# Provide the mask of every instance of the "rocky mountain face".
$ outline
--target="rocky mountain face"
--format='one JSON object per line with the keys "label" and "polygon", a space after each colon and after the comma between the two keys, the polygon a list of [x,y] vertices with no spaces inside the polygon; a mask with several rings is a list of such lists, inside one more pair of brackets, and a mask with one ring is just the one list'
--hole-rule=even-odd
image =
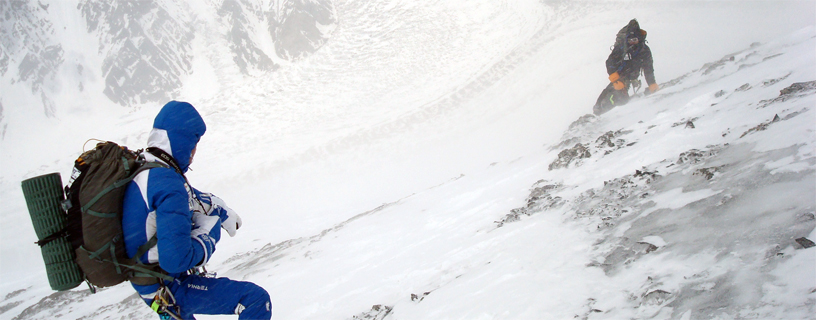
{"label": "rocky mountain face", "polygon": [[191,73],[192,52],[190,44],[194,36],[189,17],[183,15],[183,11],[174,12],[156,1],[128,1],[114,2],[98,0],[81,1],[77,8],[86,22],[88,32],[99,34],[99,53],[105,57],[101,70],[105,80],[104,94],[112,101],[122,105],[128,105],[156,101],[167,100],[183,86],[182,77]]}
{"label": "rocky mountain face", "polygon": [[[333,4],[330,0],[314,1],[288,0],[274,1],[266,8],[262,0],[228,0],[210,3],[203,8],[187,1],[165,0],[122,1],[80,0],[76,3],[20,0],[0,1],[0,77],[12,83],[24,82],[34,96],[39,96],[46,116],[53,117],[57,107],[51,96],[51,91],[43,89],[49,81],[55,85],[83,91],[88,85],[74,79],[62,79],[57,76],[61,68],[69,68],[71,72],[81,74],[87,70],[100,74],[104,97],[122,106],[135,106],[146,103],[166,101],[179,94],[186,78],[194,74],[193,59],[207,57],[203,52],[196,52],[193,45],[197,37],[218,38],[214,42],[229,48],[236,68],[244,75],[275,71],[278,65],[274,61],[295,61],[309,56],[327,42],[337,20]],[[100,64],[86,62],[64,67],[65,43],[74,39],[59,38],[54,29],[67,30],[62,33],[84,32],[99,40],[97,46],[70,50],[82,50],[81,55],[98,55]],[[52,4],[70,9],[60,12],[72,12],[79,24],[56,25],[54,21],[71,21],[48,9]],[[85,30],[68,30],[79,26]],[[212,34],[211,30],[218,30],[219,34]],[[197,28],[204,23],[208,28]]]}
{"label": "rocky mountain face", "polygon": [[248,73],[253,67],[261,71],[268,71],[277,69],[277,65],[273,63],[271,58],[261,49],[257,42],[253,39],[252,35],[256,33],[256,29],[263,24],[265,15],[260,3],[243,0],[225,0],[218,10],[218,15],[227,21],[228,29],[226,36],[231,50],[233,54],[233,60],[243,73]]}
{"label": "rocky mountain face", "polygon": [[[47,117],[53,117],[55,110],[55,105],[43,89],[47,82],[53,81],[58,69],[63,63],[64,50],[54,35],[54,26],[47,18],[48,6],[41,3],[34,4],[29,1],[18,1],[0,1],[0,77],[11,83],[23,82],[30,90],[30,96],[39,97],[42,102],[43,111]],[[0,123],[4,120],[3,114],[2,101],[0,101]]]}
{"label": "rocky mountain face", "polygon": [[328,40],[328,36],[333,30],[337,20],[333,4],[330,0],[311,1],[307,0],[276,0],[272,4],[267,14],[269,18],[269,32],[275,40],[276,53],[280,58],[293,61],[306,57],[318,49]]}

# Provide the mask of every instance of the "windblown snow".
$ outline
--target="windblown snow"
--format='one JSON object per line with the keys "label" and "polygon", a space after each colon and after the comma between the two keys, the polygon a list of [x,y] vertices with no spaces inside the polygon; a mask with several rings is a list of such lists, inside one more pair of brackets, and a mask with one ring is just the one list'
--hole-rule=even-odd
{"label": "windblown snow", "polygon": [[[19,181],[57,171],[65,180],[86,139],[95,138],[143,148],[154,116],[167,99],[188,100],[200,110],[208,127],[188,176],[194,187],[217,194],[242,216],[244,224],[235,237],[223,237],[207,269],[230,278],[255,282],[270,292],[276,319],[814,319],[816,311],[816,102],[816,6],[812,1],[586,2],[517,0],[269,1],[0,1],[0,217],[0,278],[0,319],[147,319],[155,316],[126,283],[91,294],[84,285],[66,292],[51,292]],[[634,17],[647,32],[660,90],[596,117],[591,106],[607,82],[604,63],[617,30]],[[203,316],[199,319],[232,319],[236,316]]]}

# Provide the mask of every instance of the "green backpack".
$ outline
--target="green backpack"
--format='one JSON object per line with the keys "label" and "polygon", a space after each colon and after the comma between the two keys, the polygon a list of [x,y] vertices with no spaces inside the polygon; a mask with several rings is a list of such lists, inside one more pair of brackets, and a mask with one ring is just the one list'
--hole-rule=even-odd
{"label": "green backpack", "polygon": [[[93,291],[98,287],[108,287],[127,281],[143,285],[157,283],[159,279],[171,279],[155,264],[146,265],[127,257],[122,229],[123,196],[128,183],[143,170],[165,166],[153,162],[145,163],[140,150],[134,152],[113,142],[101,142],[93,149],[82,154],[75,162],[72,174],[63,194],[59,172],[28,179],[22,182],[23,191],[46,266],[46,272],[52,289],[60,291],[74,288],[86,280]],[[136,255],[141,256],[157,243],[154,236],[150,241],[140,247]]]}

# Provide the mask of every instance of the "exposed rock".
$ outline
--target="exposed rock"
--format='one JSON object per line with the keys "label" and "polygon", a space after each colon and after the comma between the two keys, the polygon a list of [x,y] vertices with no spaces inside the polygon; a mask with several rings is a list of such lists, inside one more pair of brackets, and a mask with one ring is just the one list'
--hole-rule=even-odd
{"label": "exposed rock", "polygon": [[677,127],[683,125],[688,128],[690,123],[692,129],[694,128],[693,121],[696,121],[700,118],[698,117],[693,117],[695,118],[687,119],[682,119],[681,121],[673,123],[672,126],[673,127]]}
{"label": "exposed rock", "polygon": [[767,80],[763,81],[763,86],[770,86],[775,84],[786,79],[787,78],[793,73],[791,72],[789,72],[789,73],[782,77],[774,79]]}
{"label": "exposed rock", "polygon": [[412,293],[411,296],[411,301],[418,302],[422,301],[427,296],[432,292],[429,291],[427,292],[422,293],[424,294],[419,295]]}
{"label": "exposed rock", "polygon": [[735,92],[742,92],[750,90],[752,88],[750,84],[746,83],[736,89],[735,88]]}
{"label": "exposed rock", "polygon": [[273,37],[277,55],[281,58],[291,61],[296,61],[313,53],[325,44],[336,26],[337,20],[334,4],[328,0],[278,0],[271,3],[268,15],[269,21],[269,32]]}
{"label": "exposed rock", "polygon": [[659,248],[655,245],[650,243],[644,242],[636,242],[634,246],[633,244],[632,250],[636,252],[636,253],[645,254],[650,253],[658,249]]}
{"label": "exposed rock", "polygon": [[[497,223],[497,228],[503,226],[504,224],[521,220],[523,215],[528,216],[535,214],[535,213],[559,207],[566,202],[560,197],[552,194],[561,189],[561,184],[545,184],[545,185],[534,187],[527,199],[527,203],[525,207],[516,208],[511,210],[509,214],[505,215],[501,220],[494,222]],[[543,180],[536,183],[536,185],[547,183]]]}
{"label": "exposed rock", "polygon": [[696,175],[704,177],[707,180],[711,180],[717,172],[721,171],[724,166],[719,166],[715,167],[701,168],[694,171],[692,175]]}
{"label": "exposed rock", "polygon": [[723,67],[726,63],[727,62],[735,62],[735,58],[732,54],[731,56],[727,56],[718,61],[712,63],[708,63],[706,64],[702,67],[704,70],[702,74],[707,75],[712,72]]}
{"label": "exposed rock", "polygon": [[48,83],[52,82],[64,61],[64,50],[55,35],[52,22],[45,18],[48,6],[36,5],[27,0],[22,1],[0,1],[0,25],[4,26],[0,30],[0,75],[4,75],[10,70],[17,69],[17,75],[11,77],[11,83],[23,82],[30,87],[33,96],[40,96],[44,113],[48,118],[56,115],[52,100],[44,93],[44,87],[48,87]]}
{"label": "exposed rock", "polygon": [[259,46],[256,40],[250,35],[255,34],[253,17],[257,20],[261,20],[265,17],[259,3],[254,3],[249,1],[229,0],[224,0],[218,11],[219,16],[228,20],[230,26],[226,37],[234,56],[233,60],[238,66],[242,73],[246,74],[250,73],[250,69],[257,69],[261,71],[267,71],[274,70],[278,67]]}
{"label": "exposed rock", "polygon": [[794,83],[788,87],[781,90],[779,96],[773,99],[767,100],[761,100],[758,108],[764,108],[772,104],[789,100],[789,99],[798,98],[812,94],[816,93],[816,81],[811,81],[805,82]]}
{"label": "exposed rock", "polygon": [[644,168],[635,172],[636,173],[604,182],[604,186],[599,189],[591,189],[578,196],[575,200],[575,219],[594,219],[592,223],[598,229],[615,226],[619,217],[630,213],[641,205],[642,195],[649,193],[651,183],[661,176],[655,171]]}
{"label": "exposed rock", "polygon": [[807,82],[794,83],[790,86],[784,89],[780,90],[780,96],[784,96],[802,92],[807,92],[816,90],[816,81],[810,81]]}
{"label": "exposed rock", "polygon": [[573,122],[572,122],[568,128],[568,130],[575,130],[580,128],[586,125],[587,124],[595,122],[597,120],[597,116],[596,116],[592,114],[585,114]]}
{"label": "exposed rock", "polygon": [[747,135],[754,132],[757,132],[766,130],[768,126],[772,124],[781,120],[777,113],[772,120],[770,120],[766,122],[760,124],[748,130],[741,135],[740,138],[742,138]]}
{"label": "exposed rock", "polygon": [[592,157],[586,145],[578,143],[572,148],[563,150],[558,154],[558,158],[549,165],[548,169],[550,170],[562,168],[567,168],[570,163],[577,163],[581,159]]}
{"label": "exposed rock", "polygon": [[801,237],[796,239],[795,238],[795,242],[802,246],[804,248],[810,248],[816,246],[816,243],[804,237]]}
{"label": "exposed rock", "polygon": [[667,301],[668,301],[672,294],[663,290],[657,290],[651,291],[644,295],[641,302],[641,305],[661,305]]}
{"label": "exposed rock", "polygon": [[61,317],[59,310],[69,309],[69,306],[76,301],[80,301],[92,294],[87,290],[83,290],[81,291],[62,291],[53,293],[43,298],[39,301],[24,310],[19,314],[13,318],[13,320],[22,319],[51,319]]}
{"label": "exposed rock", "polygon": [[15,307],[23,303],[25,301],[14,301],[12,302],[6,303],[2,305],[0,305],[0,314],[2,314]]}
{"label": "exposed rock", "polygon": [[182,78],[192,71],[191,43],[194,37],[192,24],[189,17],[173,16],[173,13],[182,14],[175,10],[166,10],[165,3],[153,0],[112,2],[105,0],[84,0],[79,3],[78,7],[87,24],[88,32],[98,34],[100,38],[100,52],[107,52],[102,67],[102,73],[105,79],[104,94],[112,101],[125,106],[150,102],[166,102],[178,93],[182,85]]}
{"label": "exposed rock", "polygon": [[629,144],[623,139],[618,139],[619,136],[631,133],[632,131],[617,130],[619,131],[609,131],[602,135],[597,138],[595,142],[597,148],[604,151],[604,155],[606,155],[625,147],[630,146],[635,144],[634,142]]}
{"label": "exposed rock", "polygon": [[692,149],[687,151],[680,154],[676,163],[679,164],[689,163],[693,164],[701,162],[707,159],[717,155],[718,151],[718,147],[713,149],[707,150]]}
{"label": "exposed rock", "polygon": [[383,320],[393,311],[393,306],[373,305],[370,311],[364,312],[358,315],[353,316],[351,319],[354,320]]}

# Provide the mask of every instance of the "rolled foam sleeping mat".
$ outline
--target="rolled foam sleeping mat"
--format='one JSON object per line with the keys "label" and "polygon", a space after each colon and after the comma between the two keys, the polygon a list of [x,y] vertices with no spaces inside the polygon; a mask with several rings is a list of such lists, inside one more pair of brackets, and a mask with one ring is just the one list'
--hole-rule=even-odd
{"label": "rolled foam sleeping mat", "polygon": [[[61,230],[65,227],[67,216],[62,207],[62,202],[65,198],[62,187],[61,177],[58,172],[39,176],[22,181],[22,188],[25,199],[38,240],[42,240]],[[51,288],[58,291],[68,290],[76,287],[84,281],[83,273],[75,261],[75,253],[66,236],[62,236],[41,246],[41,251],[46,268],[47,277]]]}

